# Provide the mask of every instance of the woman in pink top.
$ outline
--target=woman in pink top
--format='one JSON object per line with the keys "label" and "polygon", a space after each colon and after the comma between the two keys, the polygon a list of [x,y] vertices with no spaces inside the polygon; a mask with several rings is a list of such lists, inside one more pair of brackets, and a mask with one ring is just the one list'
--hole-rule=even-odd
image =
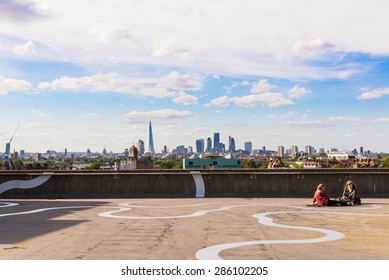
{"label": "woman in pink top", "polygon": [[334,205],[340,206],[347,205],[347,203],[339,201],[331,200],[328,197],[325,192],[325,185],[321,183],[322,184],[319,184],[314,194],[313,198],[312,205],[319,206],[336,206]]}

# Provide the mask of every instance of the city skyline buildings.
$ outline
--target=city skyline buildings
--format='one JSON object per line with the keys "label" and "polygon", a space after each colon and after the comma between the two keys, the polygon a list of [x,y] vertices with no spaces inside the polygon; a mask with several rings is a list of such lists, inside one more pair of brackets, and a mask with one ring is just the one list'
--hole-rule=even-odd
{"label": "city skyline buildings", "polygon": [[[147,122],[152,119],[155,151],[180,145],[194,146],[194,139],[212,137],[215,131],[221,133],[220,141],[228,146],[228,136],[233,136],[238,149],[249,139],[255,148],[263,146],[275,150],[278,145],[291,146],[297,144],[301,150],[306,145],[351,150],[363,146],[373,151],[384,152],[389,151],[389,81],[389,42],[384,35],[389,26],[389,19],[385,13],[389,8],[389,2],[378,1],[368,5],[362,1],[327,1],[318,5],[313,1],[249,1],[243,5],[241,1],[231,0],[227,6],[213,1],[148,1],[101,1],[95,5],[88,5],[87,1],[77,2],[77,10],[71,1],[24,1],[8,0],[0,11],[0,142],[7,143],[17,122],[22,122],[11,146],[11,150],[42,151],[46,150],[101,151],[104,146],[109,150],[122,152],[133,140],[148,138]],[[232,21],[230,17],[247,19],[243,21]],[[230,32],[220,32],[221,26]]]}

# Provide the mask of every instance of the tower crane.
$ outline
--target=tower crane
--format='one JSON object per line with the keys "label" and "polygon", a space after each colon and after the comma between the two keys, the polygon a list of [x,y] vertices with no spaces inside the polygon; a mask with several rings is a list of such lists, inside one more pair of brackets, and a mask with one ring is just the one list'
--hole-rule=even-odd
{"label": "tower crane", "polygon": [[12,169],[15,170],[16,168],[10,157],[11,153],[11,143],[20,124],[20,122],[19,121],[13,133],[11,138],[7,144],[6,142],[5,155],[5,165],[6,165],[8,169]]}

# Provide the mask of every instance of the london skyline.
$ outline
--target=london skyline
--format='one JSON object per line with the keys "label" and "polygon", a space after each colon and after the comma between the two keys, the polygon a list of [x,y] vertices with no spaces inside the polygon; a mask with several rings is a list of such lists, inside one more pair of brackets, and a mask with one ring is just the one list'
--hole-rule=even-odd
{"label": "london skyline", "polygon": [[154,148],[160,152],[165,144],[171,149],[179,145],[195,147],[196,139],[212,137],[214,132],[220,132],[222,142],[228,145],[228,136],[234,137],[237,148],[243,148],[244,142],[251,141],[254,148],[298,145],[351,150],[362,146],[377,152],[387,152],[389,133],[389,42],[385,36],[389,27],[389,19],[386,15],[389,4],[383,1],[312,1],[178,1],[173,0],[151,1],[59,1],[8,0],[0,2],[0,146],[5,148],[19,120],[20,124],[10,149],[34,151],[55,150],[83,151],[87,149],[101,151],[104,147],[113,151],[122,151],[138,139],[148,140],[148,120],[153,124]]}

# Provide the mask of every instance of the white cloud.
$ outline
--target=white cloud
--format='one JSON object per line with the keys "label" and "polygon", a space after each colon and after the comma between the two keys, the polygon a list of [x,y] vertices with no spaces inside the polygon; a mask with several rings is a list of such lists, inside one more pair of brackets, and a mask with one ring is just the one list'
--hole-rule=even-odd
{"label": "white cloud", "polygon": [[307,41],[303,40],[299,40],[293,44],[292,51],[295,53],[306,55],[310,55],[321,54],[326,51],[330,49],[333,49],[334,47],[332,44],[324,42],[322,39],[317,39],[315,40]]}
{"label": "white cloud", "polygon": [[155,57],[171,56],[175,56],[183,58],[188,58],[190,55],[190,51],[189,49],[171,41],[165,39],[155,42],[152,46],[152,56]]}
{"label": "white cloud", "polygon": [[269,85],[268,80],[264,79],[265,80],[261,80],[256,83],[253,83],[251,91],[251,93],[257,94],[255,93],[262,93],[272,91],[270,90],[276,86]]}
{"label": "white cloud", "polygon": [[46,17],[47,10],[46,12],[44,5],[37,4],[33,1],[8,0],[7,0],[2,0],[0,3],[0,10],[2,15],[6,18],[16,22],[19,24],[28,21],[39,19]]}
{"label": "white cloud", "polygon": [[385,88],[380,88],[367,91],[361,94],[356,98],[360,100],[372,99],[376,99],[384,97],[385,95],[389,95],[389,87]]}
{"label": "white cloud", "polygon": [[122,118],[123,121],[127,123],[133,123],[146,122],[150,120],[160,121],[163,120],[179,120],[191,118],[195,115],[192,112],[188,111],[180,111],[168,109],[162,109],[160,110],[144,112],[133,111],[124,115]]}
{"label": "white cloud", "polygon": [[34,42],[30,41],[29,41],[24,44],[19,44],[15,45],[14,50],[15,54],[22,56],[32,55],[37,54],[36,46]]}
{"label": "white cloud", "polygon": [[112,73],[102,74],[88,76],[76,77],[69,77],[65,76],[58,78],[51,82],[43,82],[38,84],[38,89],[45,90],[49,89],[54,90],[60,89],[71,90],[76,90],[103,91],[124,92],[129,93],[133,90],[134,82],[127,77],[122,76],[116,73]]}
{"label": "white cloud", "polygon": [[287,126],[291,126],[308,127],[319,127],[327,125],[327,124],[321,121],[317,120],[315,121],[294,121],[286,122],[285,125]]}
{"label": "white cloud", "polygon": [[180,92],[177,96],[173,98],[173,102],[177,104],[190,105],[197,104],[198,100],[198,97],[191,95],[189,95],[184,92]]}
{"label": "white cloud", "polygon": [[157,98],[171,97],[175,96],[175,92],[169,92],[166,88],[155,86],[149,86],[157,83],[157,79],[151,78],[135,78],[115,73],[100,74],[95,75],[76,77],[68,77],[66,76],[58,78],[51,82],[43,82],[38,84],[38,89],[43,90],[84,90],[92,92],[113,92],[149,96]]}
{"label": "white cloud", "polygon": [[195,77],[190,74],[181,74],[176,71],[171,72],[171,73],[164,77],[160,78],[158,82],[158,86],[177,90],[199,90],[203,87],[202,82],[200,77]]}
{"label": "white cloud", "polygon": [[139,92],[141,95],[153,97],[157,98],[174,97],[175,95],[175,93],[167,90],[166,88],[162,87],[155,86],[153,87],[146,87],[139,90]]}
{"label": "white cloud", "polygon": [[304,97],[308,92],[311,92],[303,87],[301,87],[296,86],[289,90],[289,98],[296,99]]}
{"label": "white cloud", "polygon": [[8,78],[6,78],[0,75],[0,96],[2,95],[6,95],[9,93],[14,92],[18,93],[19,92],[24,92],[28,91],[32,89],[32,85],[28,82],[24,80],[20,80]]}
{"label": "white cloud", "polygon": [[227,96],[222,96],[214,99],[209,103],[204,106],[208,107],[212,105],[219,107],[225,107],[229,106],[229,97]]}
{"label": "white cloud", "polygon": [[328,120],[331,123],[337,124],[344,123],[359,123],[365,121],[360,118],[353,117],[341,116],[335,116],[333,117],[329,117]]}
{"label": "white cloud", "polygon": [[104,43],[113,43],[118,42],[122,40],[129,39],[131,38],[131,31],[122,25],[118,24],[114,24],[106,22],[104,23],[100,23],[93,22],[89,20],[82,20],[84,21],[80,24],[79,31],[85,35],[92,40],[97,41]]}
{"label": "white cloud", "polygon": [[287,99],[283,94],[279,93],[265,92],[267,93],[247,95],[240,97],[233,97],[229,99],[232,102],[239,106],[246,107],[254,107],[257,105],[266,105],[270,107],[277,107],[283,105],[289,105],[294,104],[292,100]]}
{"label": "white cloud", "polygon": [[372,120],[373,122],[378,123],[389,123],[389,118],[380,118]]}

